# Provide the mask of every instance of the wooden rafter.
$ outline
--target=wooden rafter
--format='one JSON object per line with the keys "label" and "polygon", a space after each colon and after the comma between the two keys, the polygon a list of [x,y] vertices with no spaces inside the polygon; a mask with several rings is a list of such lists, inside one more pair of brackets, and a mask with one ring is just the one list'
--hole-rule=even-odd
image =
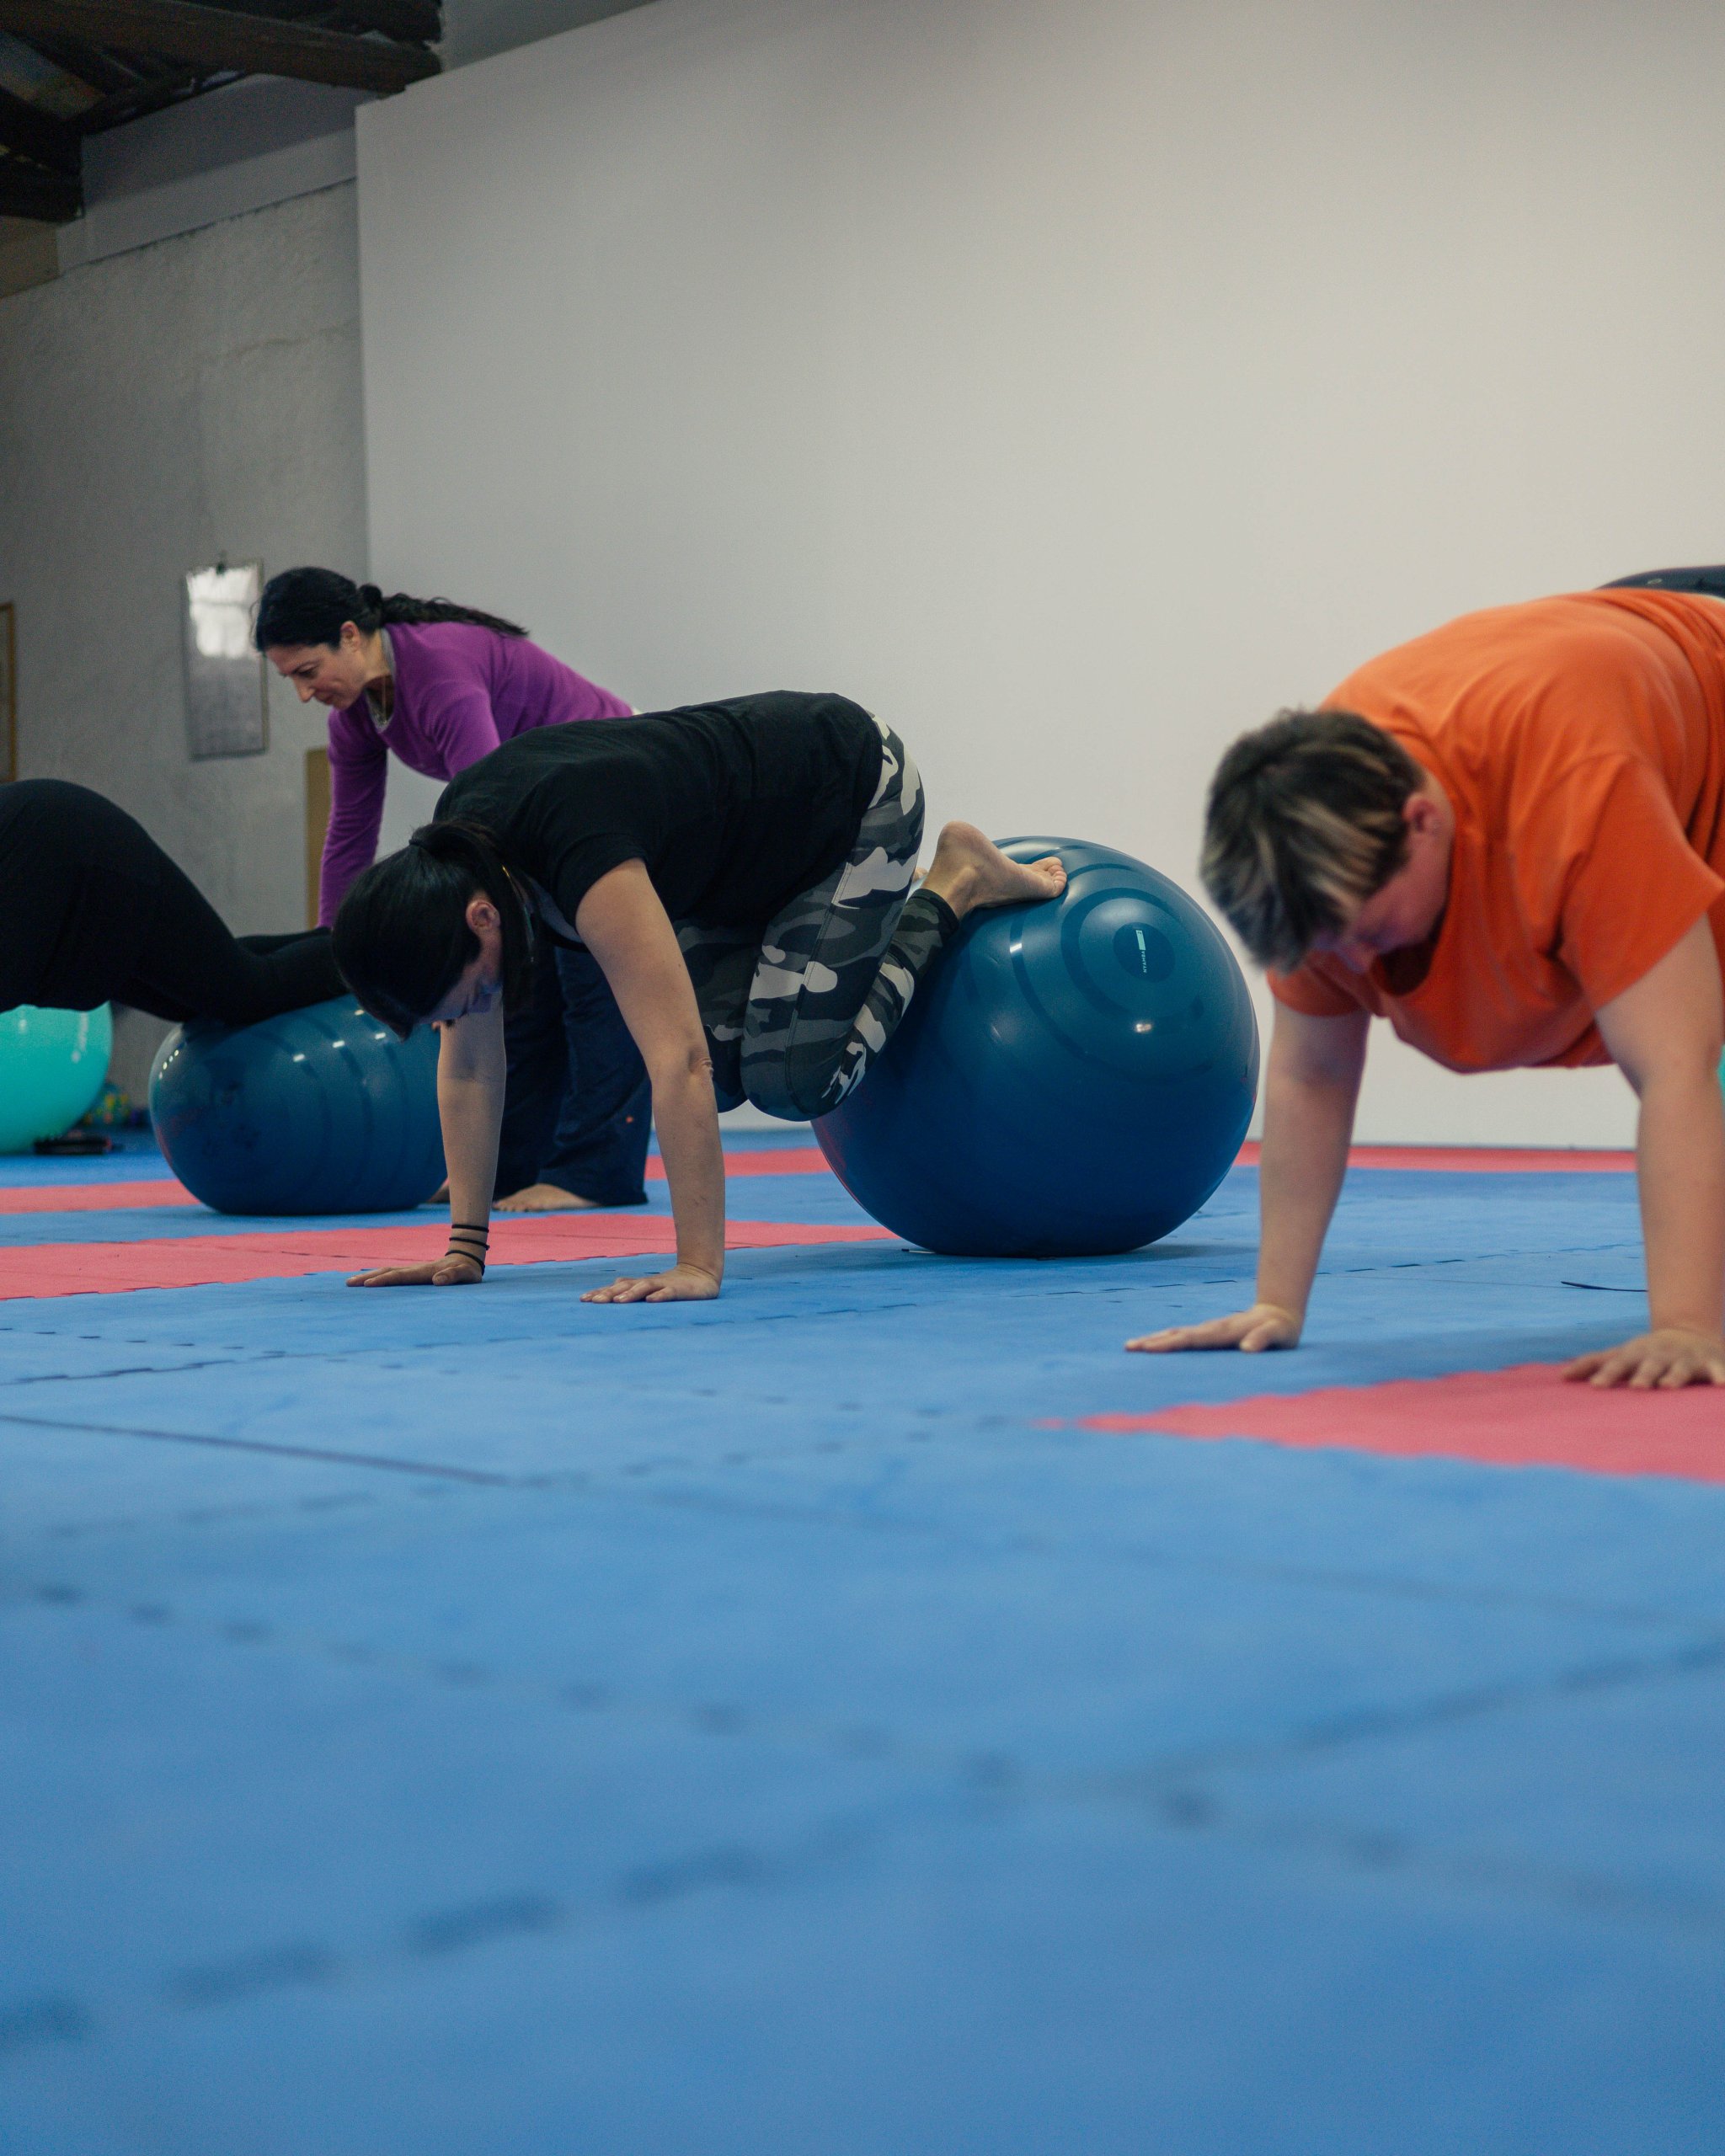
{"label": "wooden rafter", "polygon": [[83,205],[80,183],[60,174],[42,171],[12,157],[0,157],[0,215],[56,224],[67,222],[77,216]]}
{"label": "wooden rafter", "polygon": [[0,88],[0,147],[19,157],[28,158],[41,168],[65,178],[78,179],[82,168],[79,136],[76,129],[41,112],[37,108]]}
{"label": "wooden rafter", "polygon": [[224,12],[305,24],[351,34],[371,32],[407,42],[435,43],[443,35],[441,8],[437,0],[203,0]]}
{"label": "wooden rafter", "polygon": [[149,54],[190,64],[202,72],[232,71],[281,76],[390,93],[440,70],[437,57],[420,46],[348,35],[179,0],[0,0],[0,28],[25,40],[64,38],[126,53]]}
{"label": "wooden rafter", "polygon": [[127,65],[114,56],[76,44],[67,39],[40,34],[29,40],[35,51],[64,75],[70,77],[101,95],[121,93],[136,88],[144,78],[136,61]]}
{"label": "wooden rafter", "polygon": [[307,5],[305,0],[293,0],[295,13],[318,13],[336,19],[333,26],[357,30],[371,30],[395,40],[435,44],[443,35],[441,9],[437,0],[323,0],[320,5]]}
{"label": "wooden rafter", "polygon": [[342,13],[362,23],[364,26],[394,38],[435,43],[444,34],[441,8],[436,0],[359,0],[357,4],[342,8]]}

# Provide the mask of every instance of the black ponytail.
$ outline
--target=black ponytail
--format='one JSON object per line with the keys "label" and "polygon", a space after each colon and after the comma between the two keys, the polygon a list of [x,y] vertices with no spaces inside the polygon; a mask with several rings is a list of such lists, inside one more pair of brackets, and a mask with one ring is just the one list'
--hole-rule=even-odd
{"label": "black ponytail", "polygon": [[333,931],[334,952],[342,976],[361,1006],[404,1038],[446,997],[482,947],[465,917],[469,901],[481,891],[496,905],[501,916],[503,998],[505,1010],[516,1006],[526,989],[531,966],[531,932],[526,910],[490,831],[482,825],[453,819],[426,825],[414,832],[407,847],[376,863],[355,880],[341,904]]}
{"label": "black ponytail", "polygon": [[465,623],[515,638],[526,636],[526,628],[503,618],[440,598],[423,600],[399,593],[387,596],[374,584],[356,584],[336,571],[305,566],[280,572],[266,583],[259,600],[254,630],[254,647],[261,652],[275,648],[339,644],[344,624],[350,621],[366,634],[393,625]]}

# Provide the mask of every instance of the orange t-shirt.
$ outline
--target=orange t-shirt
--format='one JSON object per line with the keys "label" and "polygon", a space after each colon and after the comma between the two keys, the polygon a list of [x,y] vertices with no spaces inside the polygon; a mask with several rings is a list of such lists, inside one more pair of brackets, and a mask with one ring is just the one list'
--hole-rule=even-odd
{"label": "orange t-shirt", "polygon": [[1456,1070],[1609,1062],[1593,1014],[1645,975],[1705,914],[1725,965],[1725,600],[1637,587],[1562,596],[1469,615],[1368,663],[1325,700],[1327,707],[1357,712],[1394,737],[1444,785],[1457,818],[1447,903],[1423,976],[1403,993],[1392,993],[1382,960],[1357,976],[1335,958],[1316,955],[1269,983],[1278,1000],[1311,1015],[1339,1016],[1361,1007],[1387,1018],[1400,1038]]}

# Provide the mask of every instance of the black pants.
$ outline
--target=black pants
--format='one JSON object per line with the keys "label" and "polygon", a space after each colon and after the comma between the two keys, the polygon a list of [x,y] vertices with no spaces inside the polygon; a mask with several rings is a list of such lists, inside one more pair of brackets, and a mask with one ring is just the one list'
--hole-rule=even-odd
{"label": "black pants", "polygon": [[132,818],[104,797],[77,785],[46,780],[19,782],[0,789],[0,1009],[25,1003],[82,1010],[116,1001],[174,1022],[203,1017],[240,1026],[345,993],[326,931],[236,938],[186,876]]}
{"label": "black pants", "polygon": [[642,1060],[601,970],[589,952],[541,937],[533,972],[531,1001],[505,1022],[508,1081],[495,1188],[499,1198],[543,1180],[603,1206],[644,1203],[644,1171],[651,1127],[650,1086]]}
{"label": "black pants", "polygon": [[156,932],[130,975],[114,990],[112,1000],[175,1022],[207,1017],[232,1026],[248,1025],[281,1012],[350,994],[335,965],[328,930],[234,937],[189,881],[181,875],[157,916]]}

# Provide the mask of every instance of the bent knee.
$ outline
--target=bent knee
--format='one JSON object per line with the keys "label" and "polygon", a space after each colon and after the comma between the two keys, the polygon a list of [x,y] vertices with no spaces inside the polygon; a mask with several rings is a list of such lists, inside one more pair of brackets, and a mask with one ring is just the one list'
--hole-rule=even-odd
{"label": "bent knee", "polygon": [[786,1121],[810,1121],[830,1111],[841,1097],[841,1066],[824,1059],[816,1064],[793,1066],[777,1059],[753,1068],[745,1059],[744,1083],[750,1102],[766,1113]]}

